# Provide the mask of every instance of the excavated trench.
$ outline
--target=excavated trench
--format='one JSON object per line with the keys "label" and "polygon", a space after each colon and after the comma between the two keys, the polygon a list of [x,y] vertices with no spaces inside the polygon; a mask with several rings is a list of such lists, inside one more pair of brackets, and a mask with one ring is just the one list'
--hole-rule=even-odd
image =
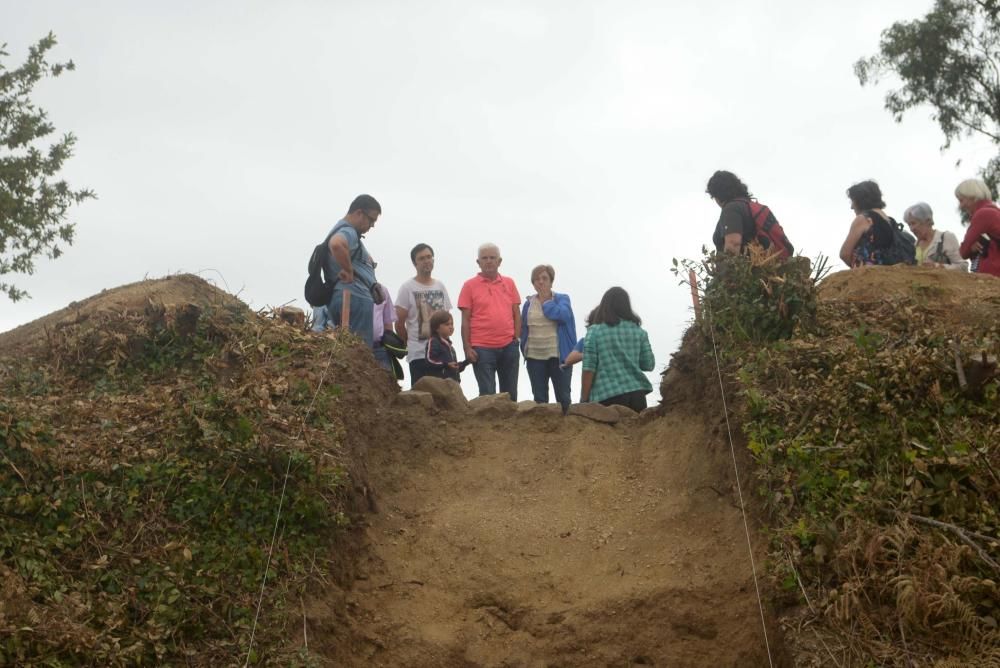
{"label": "excavated trench", "polygon": [[[368,451],[368,473],[378,510],[368,516],[365,553],[346,601],[352,633],[350,643],[329,641],[328,654],[340,666],[767,666],[769,662],[723,417],[691,411],[691,404],[683,400],[653,419],[630,418],[612,425],[546,411],[514,412],[507,414],[428,410],[416,405],[388,409],[381,416],[380,442]],[[768,623],[773,665],[782,665],[773,631]],[[764,548],[750,520],[759,570]]]}

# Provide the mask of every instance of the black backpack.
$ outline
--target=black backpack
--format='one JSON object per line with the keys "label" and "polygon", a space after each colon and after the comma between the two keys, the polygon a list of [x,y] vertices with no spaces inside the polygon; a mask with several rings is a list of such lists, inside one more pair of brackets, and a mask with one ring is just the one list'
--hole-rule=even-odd
{"label": "black backpack", "polygon": [[[335,227],[322,243],[314,248],[308,262],[308,275],[304,289],[304,295],[307,302],[314,307],[327,306],[332,298],[334,289],[338,279],[336,275],[331,276],[327,275],[327,261],[330,256],[329,243],[333,235],[347,225],[334,226]],[[352,254],[352,262],[357,259]],[[355,254],[360,251],[360,245]]]}
{"label": "black backpack", "polygon": [[876,218],[888,225],[892,233],[892,239],[890,245],[881,249],[882,265],[908,264],[912,265],[916,263],[916,239],[909,232],[905,231],[903,225],[891,217],[883,217],[873,211],[866,211],[867,217],[875,222]]}
{"label": "black backpack", "polygon": [[329,245],[329,236],[325,241],[315,247],[308,261],[308,275],[304,288],[304,295],[307,302],[314,307],[327,306],[332,297],[337,276],[327,276],[327,260],[330,256]]}

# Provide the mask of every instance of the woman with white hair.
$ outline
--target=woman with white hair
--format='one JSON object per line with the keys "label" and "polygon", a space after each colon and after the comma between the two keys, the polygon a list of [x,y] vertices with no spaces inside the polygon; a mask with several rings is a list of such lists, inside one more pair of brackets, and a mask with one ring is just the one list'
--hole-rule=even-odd
{"label": "woman with white hair", "polygon": [[903,218],[916,240],[915,258],[917,264],[966,271],[969,263],[961,257],[959,250],[959,243],[956,236],[950,232],[934,229],[933,211],[927,203],[919,202],[907,208],[904,213]]}
{"label": "woman with white hair", "polygon": [[978,261],[975,271],[1000,277],[1000,210],[992,200],[992,195],[989,188],[981,179],[969,179],[960,183],[956,188],[955,193],[960,209],[970,215],[970,223],[960,247],[961,257]]}

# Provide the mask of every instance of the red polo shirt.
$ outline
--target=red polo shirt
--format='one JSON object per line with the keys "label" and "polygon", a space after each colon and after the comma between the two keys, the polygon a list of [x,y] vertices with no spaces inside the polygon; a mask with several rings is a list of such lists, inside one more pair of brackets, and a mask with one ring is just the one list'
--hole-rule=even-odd
{"label": "red polo shirt", "polygon": [[513,309],[520,304],[520,296],[512,279],[498,275],[492,280],[486,278],[480,273],[464,283],[458,298],[458,307],[469,311],[471,330],[471,339],[468,343],[473,347],[502,348],[515,339]]}

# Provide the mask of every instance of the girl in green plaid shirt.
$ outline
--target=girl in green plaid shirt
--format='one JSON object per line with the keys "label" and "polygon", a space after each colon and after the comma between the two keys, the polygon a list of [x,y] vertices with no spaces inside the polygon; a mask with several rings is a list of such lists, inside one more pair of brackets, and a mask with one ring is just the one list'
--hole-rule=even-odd
{"label": "girl in green plaid shirt", "polygon": [[612,287],[604,294],[600,304],[588,319],[588,327],[583,354],[582,402],[598,402],[604,405],[624,405],[638,412],[647,407],[646,396],[653,388],[645,373],[654,369],[655,359],[646,333],[641,327],[641,319],[632,310],[629,295],[622,287]]}

